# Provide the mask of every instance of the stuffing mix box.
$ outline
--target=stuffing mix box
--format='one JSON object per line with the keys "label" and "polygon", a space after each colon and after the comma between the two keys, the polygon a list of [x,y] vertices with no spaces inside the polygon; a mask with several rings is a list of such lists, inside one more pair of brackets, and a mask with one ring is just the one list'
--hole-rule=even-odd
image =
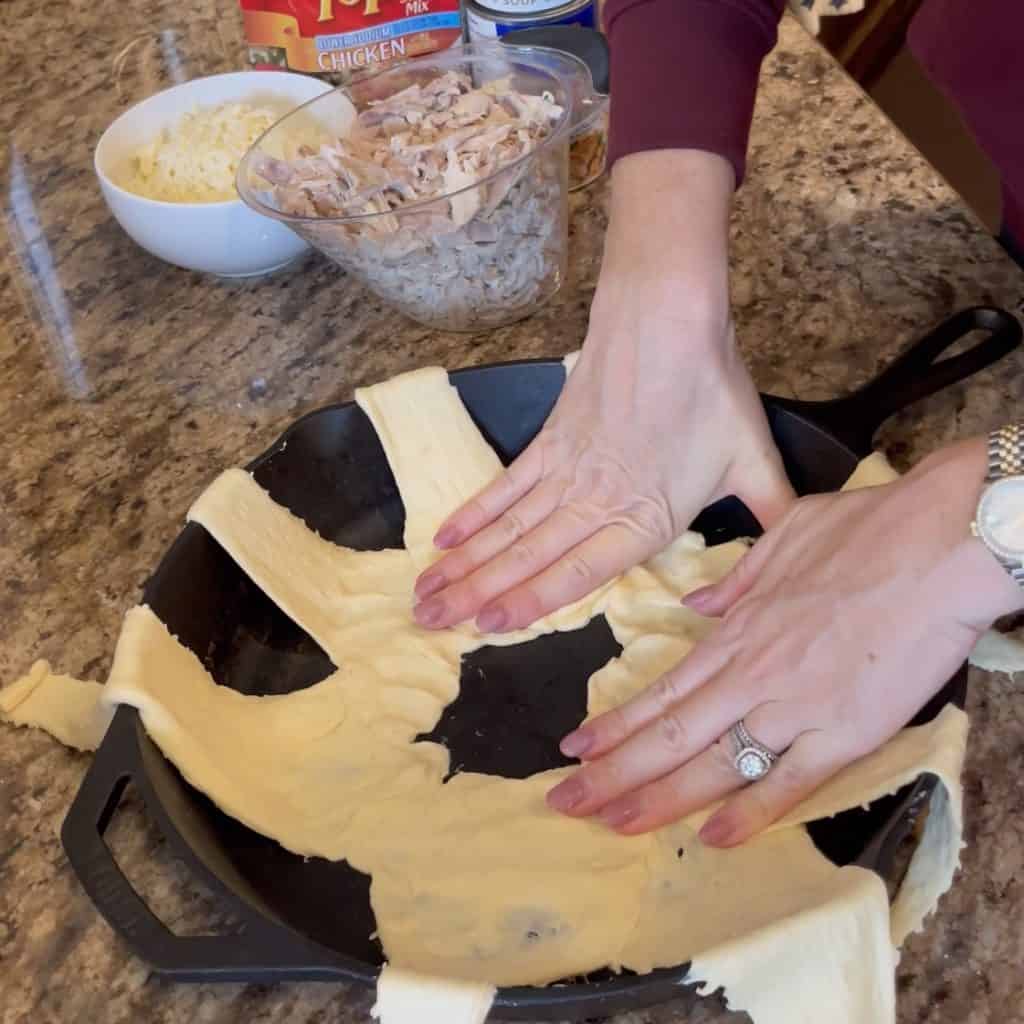
{"label": "stuffing mix box", "polygon": [[459,0],[240,0],[251,65],[260,69],[287,68],[295,71],[324,74],[337,82],[350,80],[355,74],[448,48],[462,39],[462,17]]}

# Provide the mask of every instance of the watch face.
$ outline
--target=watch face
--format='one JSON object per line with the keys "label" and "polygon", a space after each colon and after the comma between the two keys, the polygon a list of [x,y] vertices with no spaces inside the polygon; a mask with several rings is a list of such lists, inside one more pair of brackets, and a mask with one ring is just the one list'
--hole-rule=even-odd
{"label": "watch face", "polygon": [[976,519],[978,531],[984,541],[1002,558],[1017,562],[1024,561],[1024,476],[1013,476],[996,481],[987,488],[981,498]]}

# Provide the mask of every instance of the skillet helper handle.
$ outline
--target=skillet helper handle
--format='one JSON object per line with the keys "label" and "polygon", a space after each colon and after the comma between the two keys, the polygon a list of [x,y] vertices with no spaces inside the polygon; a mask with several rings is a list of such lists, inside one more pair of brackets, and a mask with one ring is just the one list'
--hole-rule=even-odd
{"label": "skillet helper handle", "polygon": [[171,932],[137,893],[117,863],[103,837],[113,819],[124,790],[138,772],[136,712],[123,706],[116,714],[64,822],[61,837],[66,854],[85,891],[105,919],[131,950],[164,976],[183,981],[270,982],[280,978],[326,980],[344,977],[327,950],[313,945],[282,926],[270,926],[254,918],[246,923],[240,935],[178,936]]}
{"label": "skillet helper handle", "polygon": [[[959,311],[908,348],[873,380],[847,397],[824,402],[785,402],[786,407],[801,413],[824,428],[861,456],[870,453],[874,434],[890,416],[917,401],[965,379],[996,362],[1019,345],[1022,337],[1021,324],[1004,310],[988,307],[974,307]],[[988,334],[963,353],[937,362],[942,353],[977,329]]]}

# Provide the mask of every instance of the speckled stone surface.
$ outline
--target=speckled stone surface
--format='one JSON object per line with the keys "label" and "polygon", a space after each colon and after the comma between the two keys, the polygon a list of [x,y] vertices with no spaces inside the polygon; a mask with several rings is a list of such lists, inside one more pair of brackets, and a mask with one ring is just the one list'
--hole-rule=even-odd
{"label": "speckled stone surface", "polygon": [[[572,280],[558,300],[525,324],[481,335],[435,334],[393,315],[318,256],[270,279],[230,284],[170,268],[137,249],[107,213],[91,168],[91,152],[104,127],[130,103],[174,81],[241,66],[240,18],[232,4],[200,0],[52,5],[6,0],[0,53],[3,222],[0,307],[0,679],[11,680],[39,656],[80,676],[104,679],[123,612],[178,529],[189,501],[218,471],[262,450],[296,415],[350,395],[354,387],[425,363],[462,364],[565,352],[582,342],[600,254],[606,192],[601,184],[573,203]],[[736,204],[734,231],[735,314],[754,375],[762,389],[820,399],[862,383],[915,334],[961,305],[990,302],[1023,311],[1024,277],[979,226],[965,206],[811,40],[790,23],[766,66],[754,133],[750,177]],[[0,1022],[215,1022],[225,1024],[367,1021],[371,995],[336,985],[177,985],[157,980],[115,937],[76,885],[58,841],[59,826],[88,763],[43,735],[0,727]],[[1020,996],[1024,954],[1024,789],[1013,766],[1024,751],[1024,696],[1010,680],[975,676],[971,700],[974,728],[967,777],[968,847],[960,880],[924,933],[909,942],[899,970],[900,1022],[1024,1022]],[[981,431],[1024,409],[1024,356],[1017,354],[992,371],[894,418],[882,436],[901,464],[952,438]],[[137,887],[176,932],[195,935],[231,925],[168,852],[130,794],[113,827],[112,846]],[[682,1001],[616,1018],[618,1024],[711,1020],[722,1014],[718,1004]]]}

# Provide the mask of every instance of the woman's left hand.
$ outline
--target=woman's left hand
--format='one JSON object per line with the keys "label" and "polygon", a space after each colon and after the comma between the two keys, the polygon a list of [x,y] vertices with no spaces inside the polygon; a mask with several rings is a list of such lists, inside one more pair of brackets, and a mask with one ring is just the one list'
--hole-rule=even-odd
{"label": "woman's left hand", "polygon": [[[894,483],[859,491],[815,496],[797,502],[722,582],[689,595],[684,602],[700,614],[722,617],[721,625],[674,669],[636,698],[588,723],[562,740],[564,754],[584,758],[585,766],[549,792],[549,805],[572,816],[597,816],[625,835],[646,832],[728,797],[702,828],[701,837],[710,846],[738,845],[783,815],[847,764],[873,751],[904,726],[965,660],[979,636],[996,618],[1022,605],[1022,593],[969,529],[987,465],[983,439],[946,448]],[[726,733],[741,718],[754,739],[783,755],[762,779],[744,788]]]}

